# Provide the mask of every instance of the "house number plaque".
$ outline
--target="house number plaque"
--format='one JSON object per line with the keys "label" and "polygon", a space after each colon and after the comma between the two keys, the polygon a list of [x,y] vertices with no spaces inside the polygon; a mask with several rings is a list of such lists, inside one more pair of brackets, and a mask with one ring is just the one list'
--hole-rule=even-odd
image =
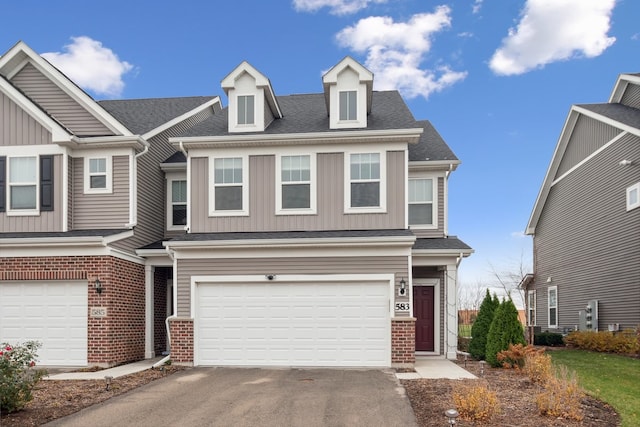
{"label": "house number plaque", "polygon": [[410,311],[410,303],[406,302],[402,302],[404,303],[395,303],[395,311],[406,312]]}
{"label": "house number plaque", "polygon": [[107,315],[107,308],[105,307],[90,307],[90,317],[99,318],[108,316]]}

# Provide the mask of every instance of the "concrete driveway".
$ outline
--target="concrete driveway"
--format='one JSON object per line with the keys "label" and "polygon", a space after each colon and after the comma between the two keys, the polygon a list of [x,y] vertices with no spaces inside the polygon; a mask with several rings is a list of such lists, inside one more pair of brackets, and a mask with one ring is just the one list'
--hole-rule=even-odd
{"label": "concrete driveway", "polygon": [[218,368],[193,368],[170,376],[48,424],[50,426],[164,426],[347,426],[417,426],[414,414],[404,391],[392,371],[377,370]]}

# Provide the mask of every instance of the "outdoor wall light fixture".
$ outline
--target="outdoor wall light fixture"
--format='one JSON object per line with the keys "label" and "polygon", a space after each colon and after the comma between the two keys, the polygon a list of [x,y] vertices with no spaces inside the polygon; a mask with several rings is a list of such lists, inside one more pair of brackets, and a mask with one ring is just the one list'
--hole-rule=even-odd
{"label": "outdoor wall light fixture", "polygon": [[103,289],[101,281],[100,282],[99,278],[96,278],[95,283],[95,288],[97,293],[100,294],[102,293]]}
{"label": "outdoor wall light fixture", "polygon": [[626,159],[624,159],[618,163],[620,164],[618,165],[623,166],[629,166],[633,164],[633,161]]}
{"label": "outdoor wall light fixture", "polygon": [[404,278],[402,278],[400,282],[400,287],[398,290],[398,295],[401,296],[405,296],[407,291],[406,290],[406,282]]}
{"label": "outdoor wall light fixture", "polygon": [[551,283],[552,282],[552,278],[553,277],[549,276],[546,281],[547,283]]}
{"label": "outdoor wall light fixture", "polygon": [[265,277],[267,280],[272,281],[276,278],[276,275],[274,274],[266,274]]}
{"label": "outdoor wall light fixture", "polygon": [[400,289],[404,290],[406,287],[406,282],[404,278],[402,278],[400,282]]}

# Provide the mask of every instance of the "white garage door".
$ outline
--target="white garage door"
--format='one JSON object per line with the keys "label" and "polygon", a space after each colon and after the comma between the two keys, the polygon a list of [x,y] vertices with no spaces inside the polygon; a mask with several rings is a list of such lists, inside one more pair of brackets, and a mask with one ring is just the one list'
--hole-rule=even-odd
{"label": "white garage door", "polygon": [[205,283],[197,285],[196,332],[196,364],[202,365],[271,366],[390,366],[389,281],[385,282],[303,283],[289,283],[273,282],[221,284]]}
{"label": "white garage door", "polygon": [[42,346],[38,351],[39,365],[60,366],[83,366],[87,364],[87,282],[57,282],[8,282],[0,283],[0,341],[12,343],[36,340],[41,342]]}

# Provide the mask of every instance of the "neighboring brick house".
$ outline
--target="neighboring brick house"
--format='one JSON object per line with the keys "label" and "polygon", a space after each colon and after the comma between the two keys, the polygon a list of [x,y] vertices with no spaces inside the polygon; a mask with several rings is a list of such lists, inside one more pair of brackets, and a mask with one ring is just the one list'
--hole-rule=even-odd
{"label": "neighboring brick house", "polygon": [[221,81],[230,103],[223,109],[219,97],[201,97],[107,101],[96,102],[22,42],[0,58],[0,319],[0,340],[36,338],[45,342],[40,357],[49,365],[113,365],[169,352],[173,362],[200,365],[364,366],[405,366],[413,364],[416,354],[455,356],[457,337],[456,285],[458,263],[473,250],[447,231],[447,179],[460,162],[428,121],[416,121],[397,91],[373,92],[373,74],[348,56],[323,76],[323,94],[276,96],[268,79],[245,61]]}
{"label": "neighboring brick house", "polygon": [[622,74],[618,78],[608,103],[573,105],[570,110],[525,232],[533,237],[534,273],[526,276],[520,285],[526,292],[527,324],[540,330],[564,333],[574,329],[591,330],[613,330],[638,327],[640,321],[640,74]]}

